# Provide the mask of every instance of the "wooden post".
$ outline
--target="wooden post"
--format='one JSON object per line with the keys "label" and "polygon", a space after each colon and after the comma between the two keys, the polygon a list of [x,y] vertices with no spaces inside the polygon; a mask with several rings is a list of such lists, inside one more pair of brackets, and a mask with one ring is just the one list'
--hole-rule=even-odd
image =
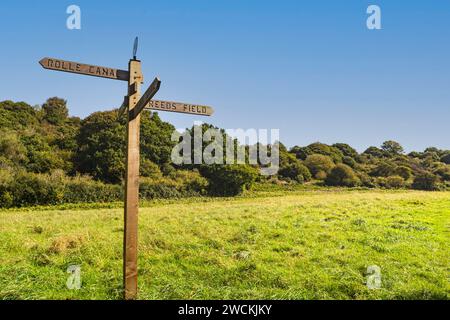
{"label": "wooden post", "polygon": [[[123,273],[124,277],[124,298],[127,300],[132,300],[137,298],[137,271],[138,221],[139,199],[139,193],[140,139],[140,114],[133,118],[128,117],[127,126],[127,145],[126,166],[125,189],[124,237],[124,247],[123,251],[124,257]],[[130,112],[135,107],[140,98],[140,88],[143,81],[143,77],[141,69],[141,62],[137,60],[130,60],[129,65],[129,82],[128,103]]]}

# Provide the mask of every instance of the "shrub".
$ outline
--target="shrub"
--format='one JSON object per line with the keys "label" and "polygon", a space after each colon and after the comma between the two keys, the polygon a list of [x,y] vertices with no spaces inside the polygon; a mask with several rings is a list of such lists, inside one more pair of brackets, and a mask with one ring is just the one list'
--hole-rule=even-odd
{"label": "shrub", "polygon": [[174,181],[166,178],[162,178],[157,180],[153,179],[143,178],[140,182],[140,198],[149,200],[158,198],[162,199],[173,198],[180,198],[184,195],[178,190],[178,184]]}
{"label": "shrub", "polygon": [[442,156],[440,160],[442,161],[440,162],[446,163],[444,164],[450,165],[450,153],[445,154],[444,156]]}
{"label": "shrub", "polygon": [[395,174],[396,167],[394,164],[387,162],[382,162],[376,166],[370,173],[371,176],[380,177],[388,177]]}
{"label": "shrub", "polygon": [[[314,177],[318,179],[321,178],[323,179],[323,173],[327,174],[331,171],[334,166],[334,164],[330,157],[318,154],[314,154],[307,157],[305,161],[306,166]],[[318,174],[321,173],[320,175]]]}
{"label": "shrub", "polygon": [[178,170],[179,171],[174,171],[168,176],[178,183],[182,192],[187,195],[205,195],[208,188],[208,180],[200,175],[200,173],[196,170],[192,171]]}
{"label": "shrub", "polygon": [[406,181],[410,179],[412,176],[412,171],[409,167],[403,166],[399,166],[394,170],[395,174],[401,177]]}
{"label": "shrub", "polygon": [[287,165],[284,167],[280,168],[279,172],[279,176],[282,178],[287,178],[300,183],[303,183],[311,180],[311,174],[307,167],[300,163],[301,162],[295,162],[297,163],[292,163]]}
{"label": "shrub", "polygon": [[119,201],[123,199],[123,186],[119,185],[104,184],[103,182],[95,181],[90,177],[86,176],[79,176],[65,180],[65,185],[63,203],[84,203],[107,202]]}
{"label": "shrub", "polygon": [[342,162],[343,154],[339,148],[332,146],[327,145],[319,142],[308,145],[307,147],[301,147],[295,146],[297,147],[292,148],[291,152],[295,154],[298,159],[305,160],[309,156],[316,154],[324,155],[330,158],[337,163]]}
{"label": "shrub", "polygon": [[55,97],[49,99],[42,105],[42,109],[44,114],[44,119],[51,124],[55,125],[59,125],[63,124],[68,117],[68,112],[67,103],[65,100]]}
{"label": "shrub", "polygon": [[366,150],[365,150],[363,154],[372,156],[373,157],[378,158],[382,158],[386,156],[386,153],[382,150],[376,147],[372,146],[373,147],[370,147]]}
{"label": "shrub", "polygon": [[360,180],[352,169],[348,166],[344,164],[337,164],[331,171],[328,175],[324,183],[329,186],[339,186],[354,187],[360,184]]}
{"label": "shrub", "polygon": [[48,176],[40,174],[21,172],[15,176],[15,178],[9,187],[9,191],[13,196],[13,203],[15,207],[46,205],[50,204],[53,205],[58,204],[58,196],[62,187],[60,184],[56,185],[52,185]]}
{"label": "shrub", "polygon": [[201,170],[202,175],[208,179],[209,183],[209,190],[210,194],[220,196],[233,196],[241,194],[245,190],[250,189],[255,181],[258,174],[256,169],[247,165],[213,165],[211,166],[203,166]]}
{"label": "shrub", "polygon": [[140,175],[143,177],[147,177],[158,178],[162,177],[162,173],[158,165],[147,159],[141,159],[140,170]]}
{"label": "shrub", "polygon": [[437,175],[440,176],[443,181],[450,181],[450,165],[447,165],[439,167],[433,172]]}
{"label": "shrub", "polygon": [[170,176],[155,178],[141,178],[140,185],[140,198],[149,200],[154,199],[159,199],[180,198],[190,196],[197,196],[206,194],[209,182],[196,171],[176,171],[169,175]]}
{"label": "shrub", "polygon": [[430,191],[438,190],[438,184],[439,180],[437,176],[433,174],[428,172],[424,172],[415,177],[412,187],[417,190],[421,190]]}
{"label": "shrub", "polygon": [[334,147],[340,150],[342,154],[346,157],[349,157],[354,159],[357,158],[358,154],[358,152],[353,148],[349,145],[344,143],[337,143],[332,145],[332,147]]}
{"label": "shrub", "polygon": [[399,189],[405,186],[405,180],[400,176],[389,176],[391,177],[387,177],[385,182],[385,186],[390,189]]}
{"label": "shrub", "polygon": [[357,172],[357,175],[359,179],[362,186],[370,188],[375,188],[377,185],[372,177],[370,177],[367,173],[363,172]]}
{"label": "shrub", "polygon": [[348,156],[344,156],[343,161],[343,163],[354,169],[355,168],[357,164],[356,160],[354,160],[354,158]]}

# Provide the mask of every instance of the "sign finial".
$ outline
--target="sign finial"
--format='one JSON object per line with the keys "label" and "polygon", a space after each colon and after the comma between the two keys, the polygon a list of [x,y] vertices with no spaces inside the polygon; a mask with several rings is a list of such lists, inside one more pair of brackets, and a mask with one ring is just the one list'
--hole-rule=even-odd
{"label": "sign finial", "polygon": [[138,37],[135,37],[133,49],[133,59],[136,60],[137,60],[137,56],[138,44]]}

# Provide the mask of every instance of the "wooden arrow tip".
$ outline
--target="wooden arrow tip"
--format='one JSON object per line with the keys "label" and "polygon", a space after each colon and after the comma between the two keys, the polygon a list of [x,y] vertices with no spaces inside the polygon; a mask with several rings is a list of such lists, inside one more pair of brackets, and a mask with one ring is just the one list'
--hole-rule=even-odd
{"label": "wooden arrow tip", "polygon": [[47,59],[48,58],[44,58],[40,60],[39,63],[43,68],[45,65],[45,63]]}

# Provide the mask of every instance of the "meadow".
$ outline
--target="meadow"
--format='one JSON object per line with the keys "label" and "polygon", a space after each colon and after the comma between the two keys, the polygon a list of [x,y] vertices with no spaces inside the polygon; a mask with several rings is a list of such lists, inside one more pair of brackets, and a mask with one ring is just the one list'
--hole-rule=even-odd
{"label": "meadow", "polygon": [[[388,191],[372,190],[318,189],[314,190],[296,190],[260,191],[233,198],[196,198],[142,203],[139,220],[139,299],[448,299],[450,295],[450,192]],[[107,206],[79,208],[62,207],[6,210],[0,211],[0,299],[121,299],[123,212],[118,203]],[[71,265],[80,265],[82,285],[80,290],[70,290],[65,286],[68,277],[67,268]],[[382,284],[380,289],[369,289],[366,284],[367,268],[373,265],[381,267]]]}

